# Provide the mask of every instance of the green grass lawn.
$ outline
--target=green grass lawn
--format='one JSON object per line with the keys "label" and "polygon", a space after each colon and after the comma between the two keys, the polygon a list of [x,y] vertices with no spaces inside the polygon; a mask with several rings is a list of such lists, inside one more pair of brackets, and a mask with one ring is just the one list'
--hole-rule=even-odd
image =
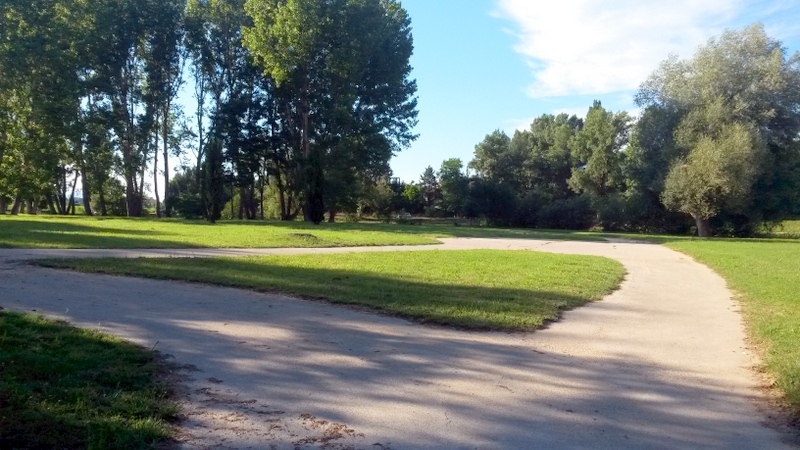
{"label": "green grass lawn", "polygon": [[54,260],[43,262],[47,266],[77,269],[81,271],[131,275],[162,279],[177,279],[285,293],[334,302],[365,306],[378,311],[423,322],[473,329],[514,330],[533,330],[558,317],[560,311],[582,305],[587,301],[598,300],[618,287],[625,273],[621,263],[600,257],[549,254],[526,251],[475,250],[282,256],[202,259],[106,259]]}
{"label": "green grass lawn", "polygon": [[358,223],[343,223],[314,225],[301,222],[259,222],[225,221],[212,225],[202,221],[162,219],[99,218],[80,216],[16,216],[0,215],[0,247],[35,248],[259,248],[282,247],[324,247],[435,244],[438,237],[488,237],[603,240],[598,236],[588,233],[560,231],[520,230],[427,225],[401,225]]}
{"label": "green grass lawn", "polygon": [[178,413],[177,405],[167,399],[165,387],[158,381],[159,368],[152,353],[113,337],[95,331],[78,329],[59,322],[46,320],[41,317],[1,311],[0,316],[0,448],[117,449],[153,448],[173,433],[168,423]]}

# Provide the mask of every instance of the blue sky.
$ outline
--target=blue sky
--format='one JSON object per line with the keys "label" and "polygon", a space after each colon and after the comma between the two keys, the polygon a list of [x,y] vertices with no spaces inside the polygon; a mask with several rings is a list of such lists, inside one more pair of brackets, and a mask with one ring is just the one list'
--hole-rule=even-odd
{"label": "blue sky", "polygon": [[428,164],[437,169],[446,158],[461,158],[465,164],[472,159],[475,145],[496,128],[511,133],[516,129],[527,128],[533,118],[545,113],[566,112],[583,116],[594,99],[600,99],[608,109],[636,112],[632,97],[637,87],[671,52],[688,59],[698,47],[727,28],[742,28],[754,22],[763,22],[770,37],[781,40],[791,53],[800,50],[800,7],[797,0],[746,1],[740,0],[560,0],[547,2],[532,0],[401,0],[412,20],[415,48],[412,64],[419,89],[419,139],[391,160],[394,175],[406,181],[416,181]]}

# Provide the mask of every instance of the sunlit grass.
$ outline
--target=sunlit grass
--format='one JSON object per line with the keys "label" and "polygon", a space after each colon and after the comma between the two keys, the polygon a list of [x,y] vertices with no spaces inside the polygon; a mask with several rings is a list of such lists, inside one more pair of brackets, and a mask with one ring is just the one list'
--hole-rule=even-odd
{"label": "sunlit grass", "polygon": [[526,251],[475,250],[282,256],[206,259],[85,259],[66,261],[47,261],[45,265],[85,271],[191,281],[285,293],[334,302],[365,306],[378,311],[419,321],[474,329],[531,330],[559,317],[559,312],[601,298],[618,287],[625,273],[621,263],[600,257],[549,254]]}
{"label": "sunlit grass", "polygon": [[603,240],[590,233],[544,230],[521,230],[429,225],[403,225],[372,223],[341,223],[316,225],[299,222],[222,221],[214,225],[201,221],[161,219],[101,218],[77,216],[0,216],[0,247],[35,248],[256,248],[325,247],[436,244],[439,237],[482,237]]}

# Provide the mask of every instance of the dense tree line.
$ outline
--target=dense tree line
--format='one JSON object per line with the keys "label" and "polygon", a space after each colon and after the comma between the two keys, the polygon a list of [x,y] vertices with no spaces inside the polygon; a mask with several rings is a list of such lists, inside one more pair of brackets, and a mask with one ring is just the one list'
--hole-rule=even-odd
{"label": "dense tree line", "polygon": [[[292,220],[299,215],[318,223],[326,211],[332,219],[338,211],[353,207],[367,187],[389,175],[389,158],[415,138],[411,131],[416,121],[415,82],[409,79],[412,42],[408,15],[395,0],[8,0],[0,6],[0,212],[34,212],[43,206],[63,215],[75,211],[75,191],[79,186],[87,214],[108,214],[121,199],[127,216],[144,215],[145,193],[162,185],[166,199],[155,198],[156,215],[202,216],[212,221],[220,217],[226,201],[238,198],[236,216],[252,219],[263,213],[265,191],[275,194],[281,220]],[[176,178],[170,173],[170,156],[192,152],[194,164]],[[178,107],[176,98],[190,77],[196,104],[187,112]]]}
{"label": "dense tree line", "polygon": [[[409,60],[413,47],[408,15],[395,0],[8,0],[0,8],[0,213],[46,209],[59,214],[75,213],[75,190],[81,190],[86,214],[144,215],[147,188],[167,193],[152,206],[158,216],[258,218],[334,220],[339,213],[370,213],[385,218],[404,213],[440,217],[482,218],[493,225],[556,228],[688,232],[745,235],[800,211],[800,54],[791,55],[758,24],[711,40],[688,61],[670,57],[643,83],[637,93],[638,117],[608,110],[597,100],[584,118],[545,114],[511,137],[498,129],[476,146],[473,160],[446,159],[438,170],[428,166],[417,183],[404,183],[390,178],[389,159],[415,139],[416,101]],[[194,88],[194,103],[187,111],[178,106],[177,95],[186,83]],[[175,175],[168,163],[176,155],[192,156],[192,163]]]}
{"label": "dense tree line", "polygon": [[752,235],[762,224],[774,224],[800,211],[800,53],[788,56],[781,43],[768,37],[760,24],[746,29],[726,32],[699,49],[691,60],[668,59],[642,84],[635,98],[643,113],[634,121],[626,112],[612,113],[596,101],[584,119],[565,115],[544,115],[534,120],[529,129],[510,136],[499,130],[488,135],[475,148],[475,157],[467,166],[476,172],[471,178],[464,173],[461,160],[446,160],[437,174],[429,167],[416,186],[427,207],[438,206],[429,212],[451,216],[482,217],[493,225],[583,229],[597,226],[607,230],[687,232],[693,229],[702,237],[713,234]]}

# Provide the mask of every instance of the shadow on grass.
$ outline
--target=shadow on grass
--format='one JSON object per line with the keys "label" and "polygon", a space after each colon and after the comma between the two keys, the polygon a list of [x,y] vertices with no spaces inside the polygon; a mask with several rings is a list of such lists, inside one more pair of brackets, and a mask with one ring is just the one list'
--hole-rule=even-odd
{"label": "shadow on grass", "polygon": [[[265,426],[265,410],[276,420],[270,434],[288,446],[305,437],[280,433],[283,426],[297,433],[306,414],[353,427],[355,433],[366,432],[365,447],[430,448],[767,448],[771,434],[746,415],[748,400],[708,376],[678,371],[626,354],[575,355],[537,345],[536,335],[464,333],[413,326],[387,318],[334,311],[323,304],[311,310],[305,302],[222,289],[123,278],[97,285],[91,292],[79,295],[76,287],[93,279],[69,274],[64,297],[40,302],[58,314],[68,307],[71,320],[101,324],[152,345],[156,340],[180,362],[190,362],[207,371],[197,378],[214,377],[214,382],[193,393],[192,401],[222,417],[238,416],[237,427]],[[245,448],[269,438],[242,433],[227,436],[226,447]],[[11,305],[22,301],[17,291],[9,291]],[[230,330],[232,325],[240,326],[238,333]],[[95,308],[101,302],[112,307]],[[140,301],[131,301],[134,292]]]}
{"label": "shadow on grass", "polygon": [[365,231],[447,237],[498,238],[573,240],[603,241],[603,238],[587,232],[564,230],[523,229],[475,227],[425,224],[419,225],[384,223],[330,223],[324,222],[317,225],[305,222],[279,221],[220,221],[219,224],[234,226],[265,226],[277,228],[296,230],[340,230]]}
{"label": "shadow on grass", "polygon": [[668,245],[672,243],[692,242],[699,243],[723,243],[727,242],[742,243],[761,243],[792,244],[800,244],[800,239],[778,236],[762,236],[747,238],[715,237],[707,238],[700,238],[695,236],[675,235],[668,235],[664,234],[660,235],[650,234],[598,232],[597,232],[596,236],[607,239],[621,239],[653,244]]}
{"label": "shadow on grass", "polygon": [[156,379],[158,364],[151,353],[131,344],[90,331],[77,329],[62,323],[48,321],[36,316],[0,312],[0,421],[0,448],[147,448],[171,435],[166,420],[172,419],[176,408],[165,400],[165,389]]}
{"label": "shadow on grass", "polygon": [[[376,274],[355,270],[297,267],[270,263],[265,259],[237,258],[192,259],[176,258],[140,258],[126,259],[100,258],[102,259],[42,260],[34,263],[47,267],[74,269],[85,272],[135,276],[165,280],[179,280],[293,295],[305,298],[364,307],[381,313],[425,323],[484,330],[533,330],[557,319],[560,312],[582,305],[591,300],[598,300],[618,287],[621,278],[611,273],[589,272],[591,266],[585,263],[585,282],[574,280],[560,287],[561,291],[484,286],[448,283],[424,280],[426,267],[419,267],[415,273],[404,273],[396,276]],[[570,256],[549,254],[548,258],[576,259]],[[584,267],[577,262],[569,269],[581,271]],[[412,258],[416,255],[393,255],[394,258]],[[505,284],[501,274],[497,274],[498,283]]]}
{"label": "shadow on grass", "polygon": [[[166,247],[183,248],[188,247],[186,243],[163,238],[175,234],[154,230],[148,230],[117,228],[110,226],[90,226],[77,223],[69,223],[64,221],[32,220],[17,219],[0,222],[0,247],[11,248],[30,248],[53,247],[82,248],[153,248]],[[124,236],[131,235],[139,237]]]}

